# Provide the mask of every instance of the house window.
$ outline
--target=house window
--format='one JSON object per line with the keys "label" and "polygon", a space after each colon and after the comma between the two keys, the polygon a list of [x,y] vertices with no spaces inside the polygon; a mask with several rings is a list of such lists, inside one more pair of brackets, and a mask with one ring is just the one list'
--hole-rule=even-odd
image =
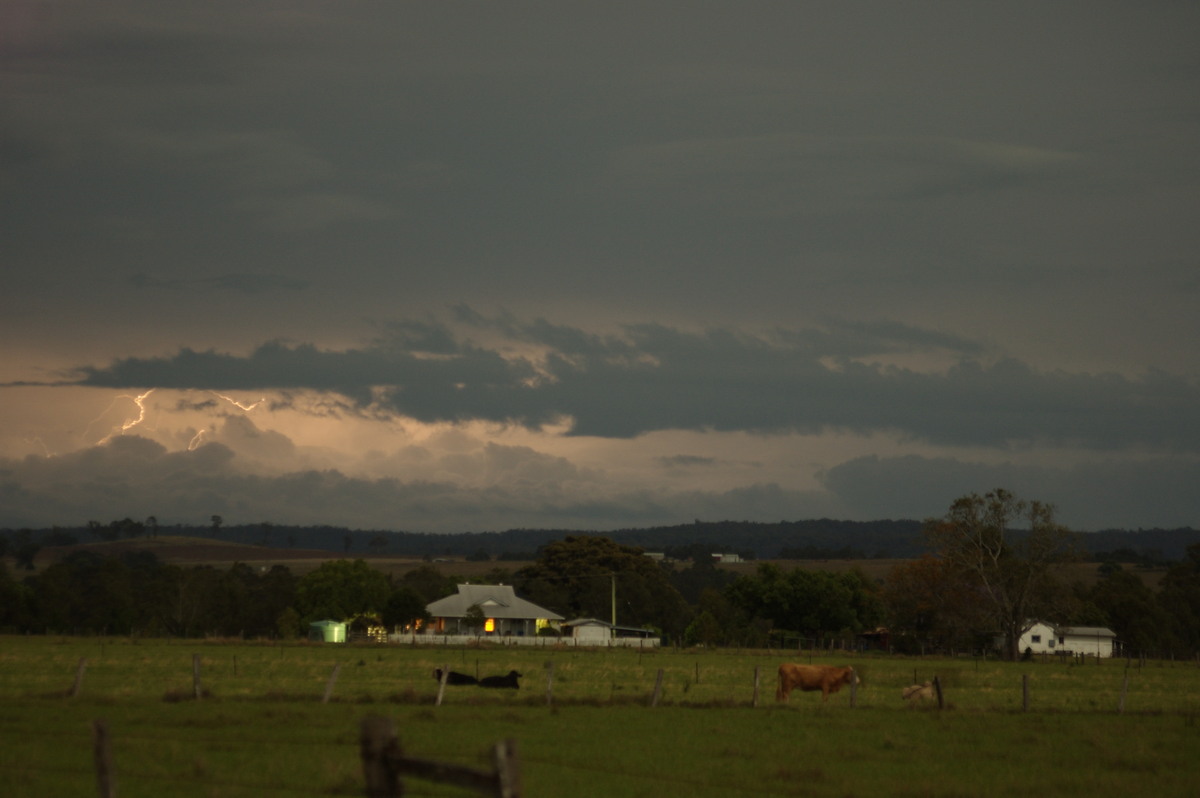
{"label": "house window", "polygon": [[1033,643],[1040,644],[1041,642],[1041,635],[1032,635],[1031,638],[1031,642]]}
{"label": "house window", "polygon": [[484,628],[485,632],[490,633],[495,632],[495,619],[489,618],[485,620]]}

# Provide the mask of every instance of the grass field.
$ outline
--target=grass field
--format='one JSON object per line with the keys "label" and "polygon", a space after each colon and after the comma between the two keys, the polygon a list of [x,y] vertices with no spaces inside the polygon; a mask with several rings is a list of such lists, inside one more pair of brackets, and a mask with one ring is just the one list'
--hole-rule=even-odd
{"label": "grass field", "polygon": [[[666,796],[685,792],[696,798],[745,795],[878,796],[1084,795],[1192,796],[1200,783],[1200,670],[1195,663],[1155,663],[1127,669],[1121,660],[1080,665],[892,658],[813,659],[818,663],[853,663],[864,676],[853,709],[846,689],[822,706],[819,695],[796,693],[787,707],[773,702],[775,668],[783,661],[809,658],[764,651],[533,650],[513,648],[440,648],[0,636],[0,784],[9,796],[95,796],[91,722],[103,718],[110,731],[118,796],[364,795],[358,741],[360,722],[370,714],[392,718],[408,755],[487,769],[489,746],[506,737],[517,741],[525,796]],[[449,686],[439,707],[431,671],[442,666],[478,675],[523,672],[520,692]],[[946,709],[905,707],[901,687],[936,676],[945,687]],[[414,780],[408,787],[412,795],[468,795],[459,789]],[[193,699],[193,656],[198,655],[205,698]],[[68,698],[81,657],[87,660],[80,694]],[[648,702],[660,668],[663,673],[663,697],[656,708]],[[321,700],[335,666],[340,666],[330,703]],[[1022,712],[1022,680],[1030,682],[1030,711]],[[553,673],[553,703],[547,703],[547,674]],[[754,706],[755,669],[762,678]],[[1124,713],[1115,711],[1125,689]]]}

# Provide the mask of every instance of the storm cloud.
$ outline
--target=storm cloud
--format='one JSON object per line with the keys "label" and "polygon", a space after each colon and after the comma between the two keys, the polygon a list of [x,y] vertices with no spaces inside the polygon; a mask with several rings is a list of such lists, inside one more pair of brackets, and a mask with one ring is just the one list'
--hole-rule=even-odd
{"label": "storm cloud", "polygon": [[1190,3],[982,4],[689,3],[272,3],[200,4],[12,1],[0,5],[0,212],[4,221],[0,286],[0,525],[75,524],[154,514],[160,521],[305,522],[438,531],[534,526],[592,529],[723,519],[936,517],[960,494],[1003,487],[1058,506],[1063,522],[1085,528],[1200,524],[1195,478],[1200,456],[1200,228],[1193,217],[1200,204],[1200,7]]}
{"label": "storm cloud", "polygon": [[[1040,371],[1008,357],[988,363],[954,350],[977,351],[978,345],[897,324],[862,336],[853,329],[778,330],[760,336],[722,328],[690,332],[651,323],[628,328],[621,334],[601,336],[539,320],[522,325],[508,318],[504,327],[514,343],[537,345],[537,355],[507,355],[504,341],[488,346],[471,343],[442,326],[406,325],[404,334],[357,349],[324,350],[310,344],[265,343],[247,356],[183,350],[170,357],[121,359],[106,367],[83,367],[77,385],[125,389],[156,387],[208,390],[311,390],[339,392],[365,410],[383,411],[428,422],[487,421],[537,428],[569,418],[571,435],[631,437],[650,432],[676,429],[819,434],[833,429],[863,435],[882,432],[950,446],[1068,445],[1101,450],[1137,446],[1194,454],[1200,452],[1200,388],[1193,381],[1159,372],[1138,376]],[[946,368],[924,372],[874,361],[900,353],[948,354],[959,358]]]}

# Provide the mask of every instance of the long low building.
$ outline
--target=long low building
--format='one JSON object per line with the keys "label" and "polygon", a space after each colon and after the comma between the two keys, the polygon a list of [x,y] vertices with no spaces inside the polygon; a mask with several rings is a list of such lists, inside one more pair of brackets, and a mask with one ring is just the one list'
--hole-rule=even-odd
{"label": "long low building", "polygon": [[1038,621],[1019,639],[1018,649],[1020,653],[1094,656],[1101,657],[1112,657],[1114,653],[1116,633],[1105,627],[1053,625],[1049,623]]}

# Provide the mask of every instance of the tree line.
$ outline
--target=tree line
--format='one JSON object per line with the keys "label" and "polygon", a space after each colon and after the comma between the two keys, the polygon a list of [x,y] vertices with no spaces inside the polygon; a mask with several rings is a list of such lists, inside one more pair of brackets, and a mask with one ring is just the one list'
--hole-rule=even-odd
{"label": "tree line", "polygon": [[[531,564],[513,571],[497,556],[491,572],[472,581],[511,583],[520,596],[567,617],[615,618],[618,625],[655,629],[670,642],[688,645],[759,647],[788,645],[794,639],[881,641],[863,634],[886,628],[889,647],[902,652],[988,651],[999,636],[1004,656],[1018,657],[1017,640],[1032,620],[1068,625],[1109,626],[1130,653],[1191,655],[1200,649],[1200,543],[1167,569],[1156,590],[1118,562],[1105,563],[1095,584],[1068,583],[1062,567],[1080,558],[1079,536],[1057,523],[1052,506],[998,491],[956,499],[945,516],[922,524],[927,554],[896,566],[880,581],[855,568],[835,573],[761,563],[753,573],[735,575],[700,555],[684,565],[651,559],[641,547],[623,544],[607,536],[574,534],[540,545]],[[283,566],[262,569],[239,563],[227,569],[167,565],[145,550],[107,556],[79,550],[34,574],[22,575],[21,558],[30,542],[7,541],[17,570],[0,561],[0,628],[10,631],[113,634],[290,638],[305,634],[312,621],[366,617],[394,629],[424,623],[426,604],[453,593],[459,580],[430,562],[393,578],[360,559],[334,559],[299,577]]]}
{"label": "tree line", "polygon": [[[62,546],[88,542],[156,537],[162,535],[200,537],[221,541],[278,548],[318,549],[345,555],[362,554],[512,560],[529,560],[541,546],[581,531],[548,528],[438,534],[387,530],[365,530],[323,525],[301,526],[268,522],[232,524],[215,514],[204,524],[162,524],[153,514],[142,521],[128,517],[104,523],[92,520],[81,526],[40,529],[0,529],[0,555],[35,554],[39,546]],[[619,543],[665,553],[680,559],[719,552],[739,554],[743,559],[899,559],[916,558],[930,551],[922,522],[914,520],[845,521],[826,518],[777,522],[705,521],[669,526],[592,531],[585,534],[606,536]],[[1123,562],[1167,563],[1184,558],[1187,547],[1200,542],[1200,530],[1189,528],[1155,529],[1109,529],[1081,534],[1078,545],[1096,558],[1108,552],[1120,552]]]}

